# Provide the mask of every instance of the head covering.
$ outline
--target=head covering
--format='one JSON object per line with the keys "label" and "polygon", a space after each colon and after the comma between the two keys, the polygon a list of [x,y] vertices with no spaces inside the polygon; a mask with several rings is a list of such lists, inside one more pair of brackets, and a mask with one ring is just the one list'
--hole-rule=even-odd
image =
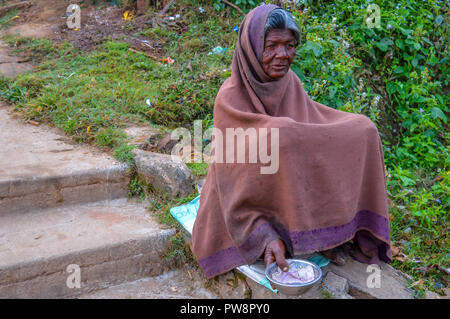
{"label": "head covering", "polygon": [[[281,79],[274,81],[264,72],[261,63],[264,40],[264,26],[268,15],[275,5],[262,5],[249,12],[241,23],[233,59],[231,77],[225,80],[216,97],[214,108],[214,129],[223,133],[223,138],[213,135],[213,157],[222,149],[224,160],[211,163],[200,198],[200,205],[193,229],[192,250],[207,278],[221,274],[241,265],[251,264],[262,255],[267,244],[275,238],[281,238],[290,256],[330,249],[355,238],[355,245],[366,244],[370,247],[357,247],[358,259],[366,262],[391,261],[387,198],[382,144],[375,124],[365,115],[343,112],[311,100],[304,90],[298,77],[290,69]],[[245,163],[238,163],[236,157],[237,145],[227,140],[226,128],[235,130],[241,127],[245,132],[256,131],[259,143],[266,140],[267,154],[279,154],[277,169],[270,173],[261,173],[269,164],[261,153],[265,148],[258,144],[258,158],[256,162],[249,160],[255,153],[248,137],[245,141]],[[229,163],[224,159],[232,149],[234,153],[234,161]],[[355,237],[361,229],[366,231],[363,236]],[[271,166],[277,157],[273,156]]]}

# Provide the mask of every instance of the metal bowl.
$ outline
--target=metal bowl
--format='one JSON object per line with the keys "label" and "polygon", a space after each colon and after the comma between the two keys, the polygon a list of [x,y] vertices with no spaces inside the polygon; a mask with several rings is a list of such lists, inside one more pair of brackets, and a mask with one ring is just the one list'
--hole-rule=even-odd
{"label": "metal bowl", "polygon": [[287,284],[279,282],[272,278],[273,273],[277,271],[278,265],[274,262],[266,268],[265,273],[266,276],[273,288],[287,295],[300,295],[304,293],[314,286],[318,284],[322,277],[322,271],[320,267],[314,263],[306,260],[300,259],[287,259],[288,264],[295,263],[299,263],[303,265],[312,265],[314,272],[314,278],[312,281],[305,283]]}

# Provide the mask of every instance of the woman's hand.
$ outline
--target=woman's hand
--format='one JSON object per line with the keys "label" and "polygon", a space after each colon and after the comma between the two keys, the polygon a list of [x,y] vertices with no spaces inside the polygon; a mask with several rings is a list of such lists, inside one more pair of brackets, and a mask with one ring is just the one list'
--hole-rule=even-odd
{"label": "woman's hand", "polygon": [[281,239],[277,238],[269,243],[266,247],[264,255],[264,261],[266,268],[272,263],[276,261],[277,265],[285,272],[289,270],[289,266],[285,258],[285,254],[286,250],[284,243]]}

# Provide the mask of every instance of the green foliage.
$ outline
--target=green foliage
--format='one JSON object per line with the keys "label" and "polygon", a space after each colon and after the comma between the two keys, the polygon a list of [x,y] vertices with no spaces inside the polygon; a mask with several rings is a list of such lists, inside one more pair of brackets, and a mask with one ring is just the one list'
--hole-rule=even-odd
{"label": "green foliage", "polygon": [[177,230],[176,234],[170,239],[170,243],[167,251],[165,254],[165,260],[177,266],[180,266],[188,262],[192,264],[195,260],[188,245],[189,235],[175,219],[170,213],[170,208],[188,203],[198,196],[197,192],[185,198],[179,198],[169,199],[168,195],[162,192],[153,190],[147,187],[147,191],[149,191],[151,195],[151,204],[148,208],[154,217],[156,217],[159,223],[166,225]]}
{"label": "green foliage", "polygon": [[126,138],[126,134],[122,132],[121,131],[111,127],[107,127],[109,128],[103,128],[98,131],[95,138],[96,138],[96,143],[101,147],[106,147],[113,148],[119,146],[123,140],[124,139]]}
{"label": "green foliage", "polygon": [[145,185],[137,178],[132,178],[128,186],[128,196],[131,197],[137,196],[138,197],[141,199],[145,199],[146,196],[145,191]]}
{"label": "green foliage", "polygon": [[320,288],[319,291],[320,289],[321,296],[325,299],[335,299],[335,297],[333,293],[332,293],[328,290],[324,288]]}
{"label": "green foliage", "polygon": [[114,149],[114,157],[119,160],[119,161],[128,163],[130,165],[134,165],[134,155],[132,154],[132,150],[136,147],[133,145],[123,144]]}
{"label": "green foliage", "polygon": [[416,283],[413,287],[419,297],[427,290],[433,290],[442,294],[442,288],[448,286],[448,275],[442,270],[448,268],[450,243],[449,238],[449,218],[450,200],[449,195],[450,175],[447,171],[443,178],[416,188],[410,187],[398,193],[394,198],[396,203],[395,207],[391,208],[391,238],[402,254],[399,258],[394,260],[393,266],[411,275]]}
{"label": "green foliage", "polygon": [[[261,1],[255,0],[229,0],[229,2],[243,9],[250,9],[258,5]],[[228,7],[229,8],[223,1],[219,0],[214,0],[213,3],[214,8],[218,11],[224,10],[224,9]]]}
{"label": "green foliage", "polygon": [[203,162],[201,163],[188,163],[186,164],[191,170],[195,176],[199,176],[200,177],[205,175],[208,173],[209,163]]}
{"label": "green foliage", "polygon": [[8,12],[1,17],[0,18],[0,26],[5,29],[9,26],[10,22],[14,20],[13,19],[19,12],[19,10],[15,9]]}
{"label": "green foliage", "polygon": [[11,47],[16,49],[11,52],[16,53],[22,52],[26,54],[26,56],[30,58],[32,62],[37,62],[41,61],[43,57],[49,59],[57,57],[60,55],[62,55],[65,50],[70,49],[70,45],[66,42],[57,45],[53,45],[53,43],[51,40],[43,39],[22,37],[14,35],[6,35],[1,39],[5,42]]}
{"label": "green foliage", "polygon": [[349,53],[351,39],[343,32],[339,33],[334,23],[324,24],[315,17],[311,18],[304,11],[300,14],[298,11],[293,13],[300,27],[300,33],[305,36],[298,48],[296,58],[292,66],[292,70],[297,74],[302,82],[305,89],[312,99],[329,106],[348,111],[356,111],[361,109],[362,105],[350,105],[349,101],[356,98],[354,90],[356,86],[354,75],[361,66],[361,60]]}
{"label": "green foliage", "polygon": [[165,260],[179,267],[189,262],[193,262],[194,258],[192,255],[190,248],[186,241],[186,236],[181,230],[169,239],[169,246],[165,255]]}

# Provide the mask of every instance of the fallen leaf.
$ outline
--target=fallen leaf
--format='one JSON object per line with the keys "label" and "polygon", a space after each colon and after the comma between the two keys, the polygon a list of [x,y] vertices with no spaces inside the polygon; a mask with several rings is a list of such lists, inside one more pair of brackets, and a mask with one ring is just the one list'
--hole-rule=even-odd
{"label": "fallen leaf", "polygon": [[389,207],[394,207],[395,205],[394,201],[392,201],[389,197],[388,200]]}
{"label": "fallen leaf", "polygon": [[419,279],[419,280],[413,283],[413,284],[408,287],[409,288],[413,288],[411,287],[417,286],[421,287],[424,283],[423,279]]}
{"label": "fallen leaf", "polygon": [[142,54],[143,52],[136,50],[132,48],[128,48],[128,50],[134,52],[135,53]]}
{"label": "fallen leaf", "polygon": [[401,256],[397,256],[395,257],[394,258],[394,259],[399,261],[402,262],[403,262],[407,259],[405,257]]}
{"label": "fallen leaf", "polygon": [[400,249],[395,246],[391,245],[391,248],[392,256],[396,257],[394,256],[396,256],[400,253]]}
{"label": "fallen leaf", "polygon": [[129,20],[133,18],[133,14],[128,10],[123,14],[122,20]]}
{"label": "fallen leaf", "polygon": [[28,120],[28,123],[35,126],[39,126],[41,124],[39,122],[31,120]]}
{"label": "fallen leaf", "polygon": [[450,268],[444,268],[440,266],[439,265],[439,269],[448,275],[450,275]]}

